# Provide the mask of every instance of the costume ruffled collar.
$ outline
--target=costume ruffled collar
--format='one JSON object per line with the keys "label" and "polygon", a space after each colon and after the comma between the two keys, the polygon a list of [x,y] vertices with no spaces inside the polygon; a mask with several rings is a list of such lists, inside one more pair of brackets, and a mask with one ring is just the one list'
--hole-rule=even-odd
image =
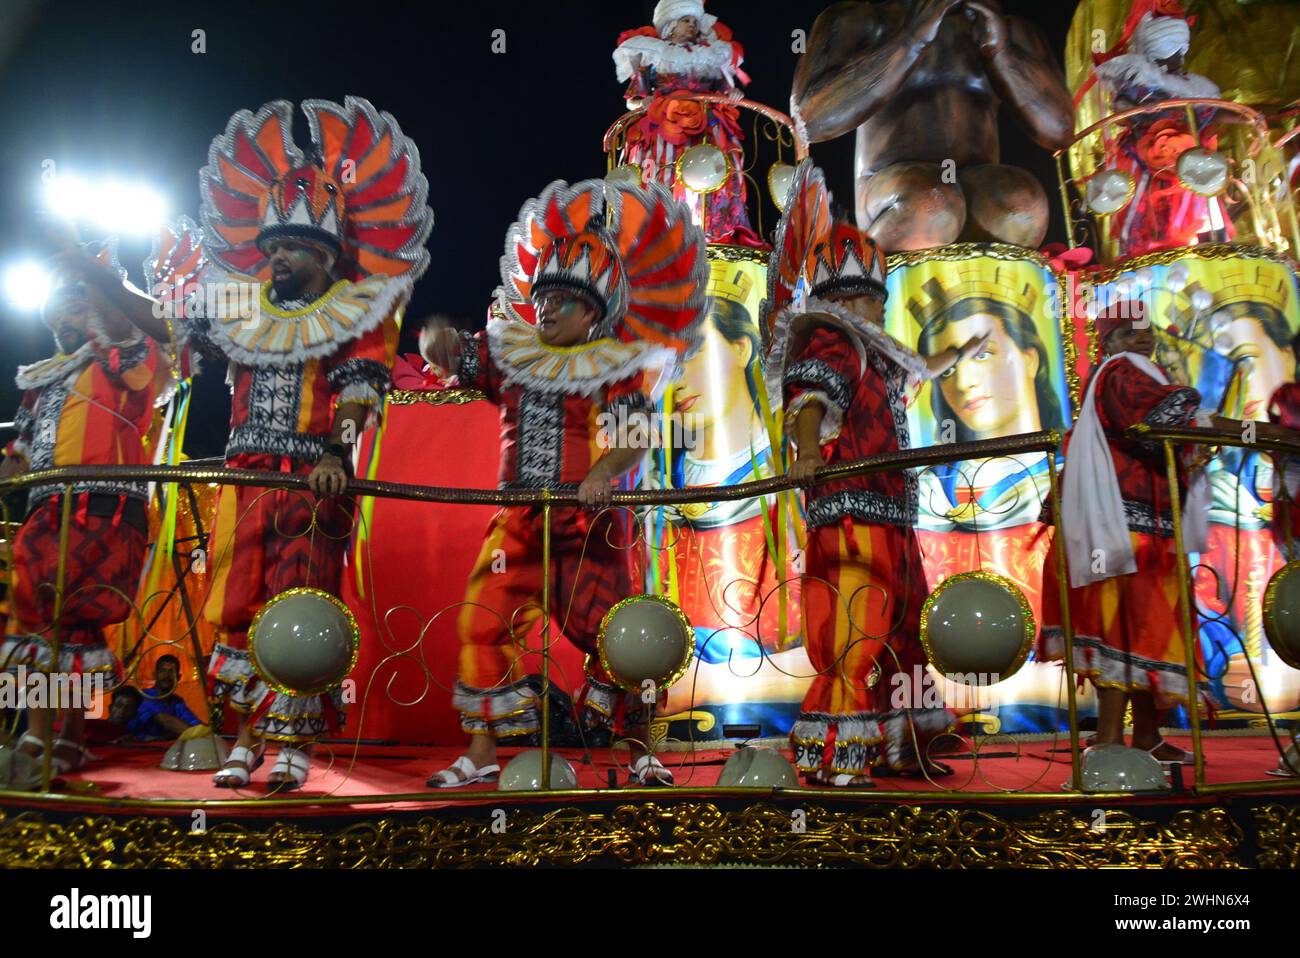
{"label": "costume ruffled collar", "polygon": [[1103,63],[1096,68],[1097,75],[1115,90],[1129,84],[1137,84],[1157,91],[1167,98],[1217,99],[1221,93],[1220,88],[1210,78],[1197,74],[1182,75],[1169,72],[1140,54],[1123,54]]}
{"label": "costume ruffled collar", "polygon": [[590,397],[603,388],[642,372],[661,371],[660,386],[675,369],[677,357],[673,350],[643,342],[624,342],[608,337],[572,347],[553,347],[541,342],[536,327],[522,321],[493,316],[488,322],[487,333],[491,357],[503,375],[506,384],[544,392],[574,394]]}
{"label": "costume ruffled collar", "polygon": [[720,39],[711,32],[699,42],[689,46],[673,43],[661,38],[640,35],[634,36],[617,47],[613,54],[617,78],[621,82],[626,82],[634,76],[633,56],[640,55],[643,66],[649,66],[661,73],[707,77],[724,76],[733,87],[736,79],[732,43]]}
{"label": "costume ruffled collar", "polygon": [[774,326],[765,375],[769,396],[782,396],[785,369],[790,359],[790,349],[799,327],[808,322],[823,322],[838,327],[848,334],[858,353],[860,362],[865,363],[867,348],[879,352],[903,370],[910,380],[919,382],[934,378],[923,357],[894,338],[881,327],[835,303],[817,298],[809,298],[804,311],[788,308],[778,315]]}
{"label": "costume ruffled collar", "polygon": [[18,368],[15,379],[17,385],[21,390],[39,389],[78,373],[88,365],[94,356],[94,343],[86,342],[73,352],[68,354],[60,353],[46,359]]}
{"label": "costume ruffled collar", "polygon": [[[305,308],[285,309],[269,300],[270,283],[260,284],[256,316],[249,318],[241,315],[239,296],[234,296],[234,315],[211,316],[207,333],[224,354],[237,363],[247,366],[275,366],[302,362],[331,355],[343,345],[369,333],[409,300],[413,287],[410,278],[375,274],[356,282],[341,280]],[[211,283],[256,284],[255,278],[231,272],[223,278],[208,279]],[[219,306],[228,306],[217,296]]]}

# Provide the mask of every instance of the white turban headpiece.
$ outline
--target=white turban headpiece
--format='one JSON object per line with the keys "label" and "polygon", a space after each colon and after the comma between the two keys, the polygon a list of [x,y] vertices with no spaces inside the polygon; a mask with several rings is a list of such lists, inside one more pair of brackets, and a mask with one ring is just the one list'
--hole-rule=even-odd
{"label": "white turban headpiece", "polygon": [[1177,17],[1156,17],[1149,13],[1142,18],[1137,29],[1135,39],[1137,48],[1151,62],[1165,60],[1178,53],[1187,54],[1190,43],[1190,30],[1187,20]]}
{"label": "white turban headpiece", "polygon": [[697,19],[701,33],[709,34],[718,19],[706,13],[703,0],[659,0],[653,13],[653,23],[660,36],[665,37],[680,18],[692,16]]}

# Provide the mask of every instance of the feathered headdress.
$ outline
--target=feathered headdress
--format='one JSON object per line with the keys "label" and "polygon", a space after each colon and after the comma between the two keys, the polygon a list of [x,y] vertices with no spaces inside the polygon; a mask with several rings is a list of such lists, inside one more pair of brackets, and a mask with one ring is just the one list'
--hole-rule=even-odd
{"label": "feathered headdress", "polygon": [[516,222],[510,227],[500,265],[502,284],[497,291],[498,306],[508,315],[533,325],[538,320],[533,295],[555,288],[572,289],[589,297],[602,312],[601,331],[625,342],[641,341],[667,347],[685,356],[699,344],[699,326],[706,313],[706,288],[709,276],[704,236],[685,208],[657,183],[645,188],[590,179],[571,186],[559,180],[547,187],[540,197],[525,203]]}
{"label": "feathered headdress", "polygon": [[292,142],[293,105],[280,99],[264,105],[255,115],[245,109],[236,113],[210,147],[208,165],[200,171],[202,214],[209,256],[228,270],[267,279],[267,260],[261,244],[277,236],[291,236],[318,244],[337,254],[340,274],[354,280],[375,274],[416,280],[428,266],[429,256],[423,244],[432,226],[432,211],[425,205],[428,183],[420,171],[418,150],[389,113],[380,113],[365,99],[347,96],[343,105],[319,99],[303,102],[314,146],[309,159]]}

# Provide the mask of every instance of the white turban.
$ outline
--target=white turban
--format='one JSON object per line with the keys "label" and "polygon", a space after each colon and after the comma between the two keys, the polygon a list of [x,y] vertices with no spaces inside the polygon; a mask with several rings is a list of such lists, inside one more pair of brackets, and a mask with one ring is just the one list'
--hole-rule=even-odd
{"label": "white turban", "polygon": [[659,0],[653,13],[653,23],[660,36],[665,37],[680,18],[693,16],[697,19],[701,33],[708,34],[718,19],[706,13],[703,0]]}
{"label": "white turban", "polygon": [[1136,45],[1143,55],[1152,62],[1164,60],[1179,53],[1186,54],[1189,48],[1190,38],[1190,29],[1186,20],[1178,17],[1156,17],[1149,13],[1141,19],[1136,32]]}

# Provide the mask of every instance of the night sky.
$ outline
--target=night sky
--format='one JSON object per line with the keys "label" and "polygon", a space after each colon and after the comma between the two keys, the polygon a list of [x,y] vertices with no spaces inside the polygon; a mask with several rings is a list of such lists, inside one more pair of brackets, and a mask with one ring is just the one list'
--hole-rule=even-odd
{"label": "night sky", "polygon": [[[441,312],[467,327],[479,326],[497,278],[504,233],[522,203],[554,179],[576,180],[605,174],[601,137],[624,108],[610,55],[620,31],[649,23],[653,0],[447,3],[349,2],[79,2],[0,0],[0,223],[0,268],[41,251],[31,219],[40,201],[42,161],[54,159],[59,172],[147,181],[167,198],[170,214],[198,215],[197,171],[206,161],[208,145],[234,111],[278,99],[364,97],[394,115],[420,151],[436,223],[428,242],[433,264],[418,285],[409,316]],[[792,50],[791,31],[809,28],[824,3],[711,0],[708,5],[746,48],[747,96],[786,112],[797,56]],[[0,305],[0,421],[8,419],[17,400],[12,368],[51,354],[51,339],[37,319]],[[194,457],[221,454],[229,414],[222,369],[209,367],[199,379],[187,452]],[[1064,0],[1004,0],[1003,9],[1038,22],[1059,59],[1075,4]],[[852,208],[852,136],[813,148],[839,201]],[[1032,168],[1055,196],[1052,160],[1007,119],[1003,125],[1003,160]],[[139,285],[148,241],[123,242],[121,258]],[[492,53],[493,30],[505,30],[506,54]],[[206,31],[206,53],[191,53],[195,29]],[[1048,241],[1064,239],[1057,203]],[[298,146],[308,143],[302,117]]]}

